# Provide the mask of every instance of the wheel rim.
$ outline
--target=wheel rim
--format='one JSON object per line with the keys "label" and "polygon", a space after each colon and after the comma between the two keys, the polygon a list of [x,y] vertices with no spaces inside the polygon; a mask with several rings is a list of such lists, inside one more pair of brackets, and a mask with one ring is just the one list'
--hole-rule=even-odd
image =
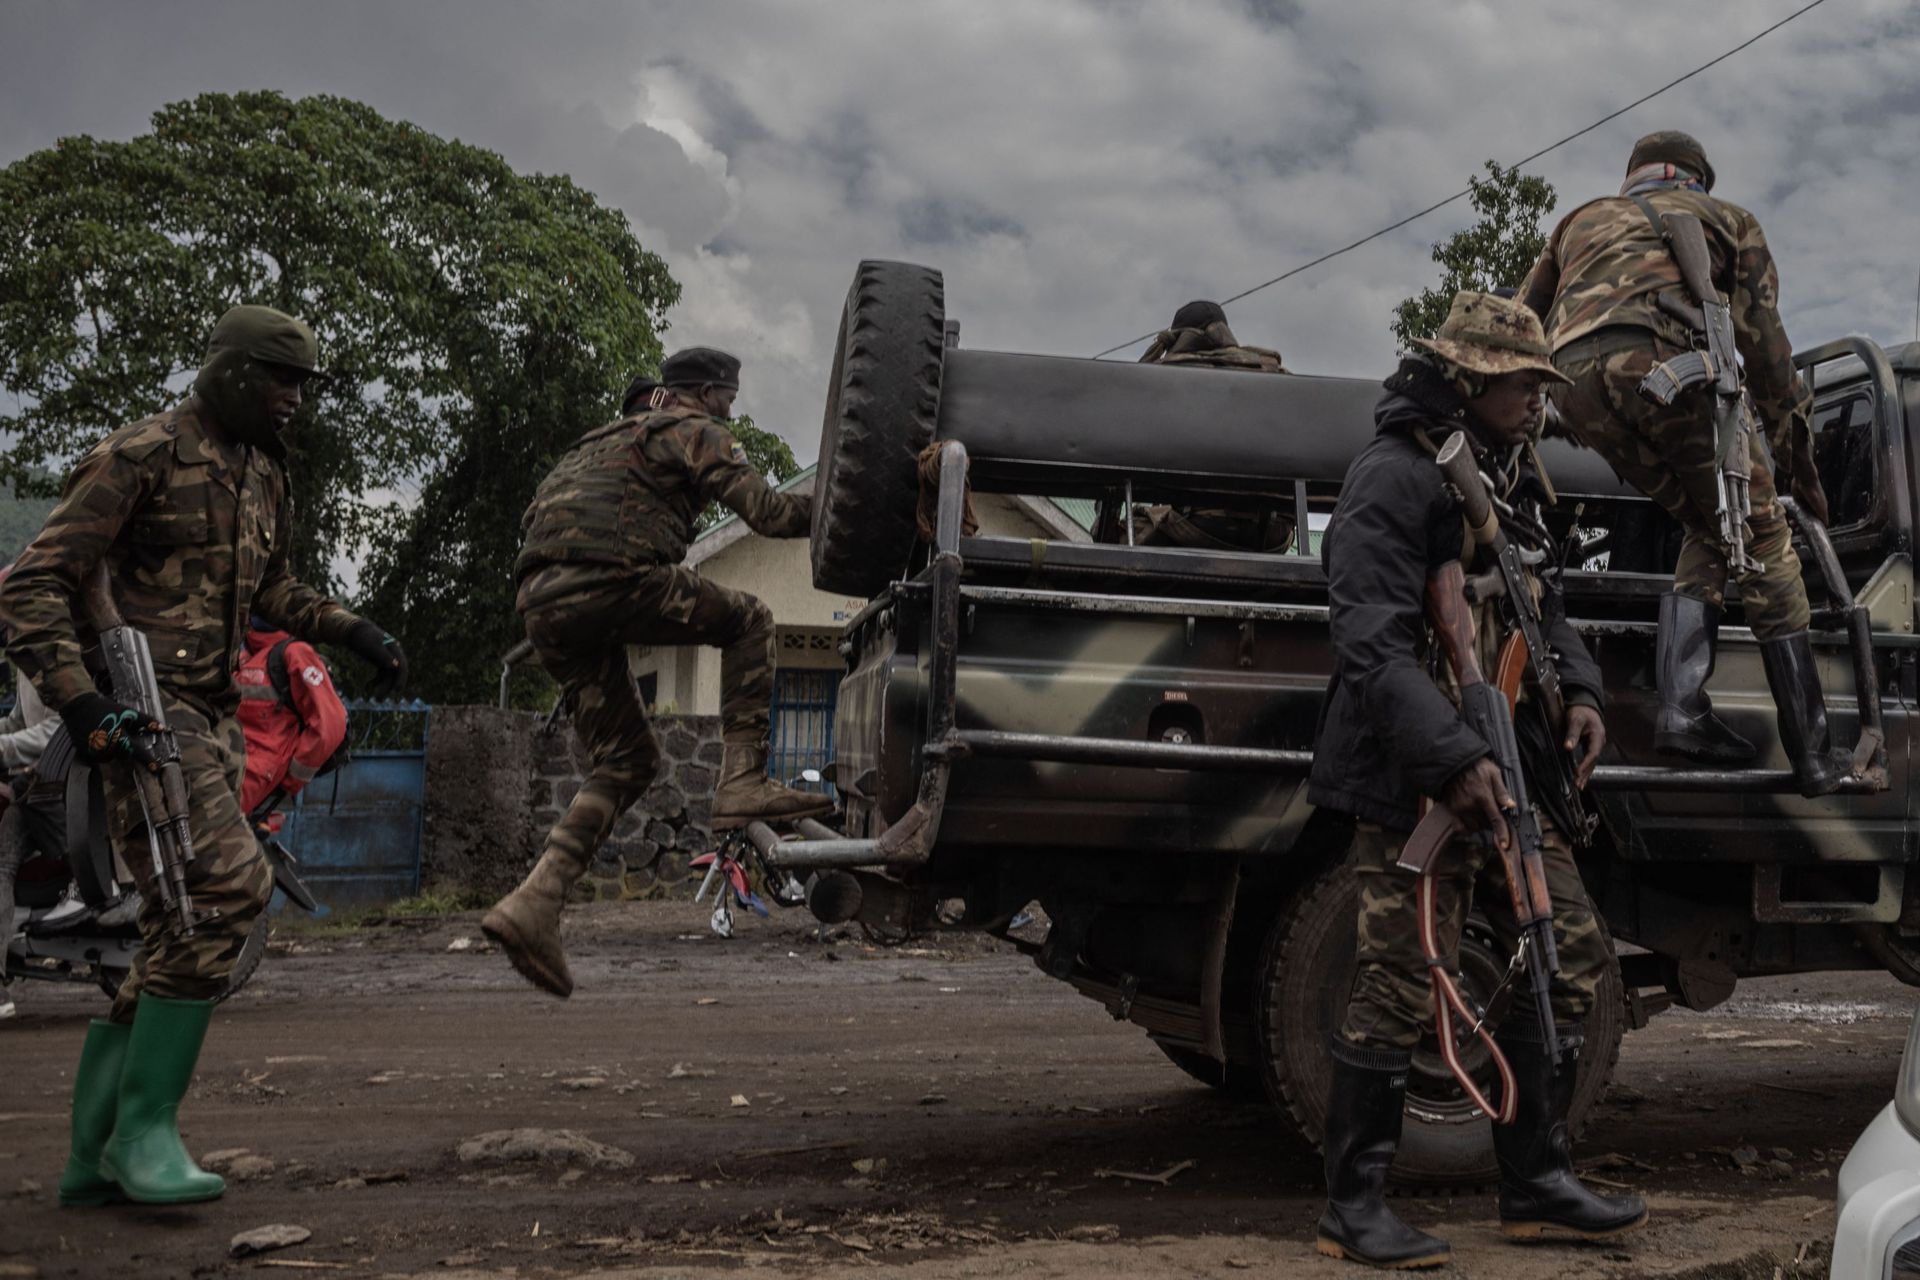
{"label": "wheel rim", "polygon": [[[1407,1112],[1434,1124],[1470,1124],[1485,1119],[1485,1113],[1469,1099],[1444,1062],[1436,1037],[1427,1034],[1413,1054],[1406,1097]],[[1472,1008],[1486,1010],[1506,970],[1498,958],[1492,932],[1479,920],[1469,920],[1459,947],[1460,987]],[[1491,1055],[1478,1036],[1471,1036],[1460,1045],[1460,1061],[1484,1096],[1495,1097],[1498,1085]],[[1489,1027],[1498,1027],[1507,1005],[1503,994],[1500,1006],[1487,1013]]]}

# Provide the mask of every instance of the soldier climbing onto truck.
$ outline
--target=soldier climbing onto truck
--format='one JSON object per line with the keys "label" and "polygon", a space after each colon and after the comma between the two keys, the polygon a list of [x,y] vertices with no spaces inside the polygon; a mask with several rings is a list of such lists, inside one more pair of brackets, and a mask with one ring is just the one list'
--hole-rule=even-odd
{"label": "soldier climbing onto truck", "polygon": [[[526,539],[516,565],[519,611],[541,663],[560,685],[576,729],[592,760],[590,771],[524,882],[489,911],[481,924],[522,974],[541,989],[564,999],[574,987],[558,932],[567,889],[581,877],[617,819],[643,796],[659,769],[660,751],[628,665],[629,644],[714,644],[722,647],[723,762],[712,812],[715,827],[812,816],[831,809],[830,800],[783,786],[766,776],[775,641],[772,614],[758,599],[708,582],[680,563],[694,535],[696,518],[711,500],[728,506],[764,537],[804,537],[813,514],[809,498],[775,491],[751,466],[726,425],[739,385],[739,359],[713,348],[689,348],[663,360],[659,382],[637,411],[586,433],[542,481],[525,516]],[[630,407],[643,386],[637,381],[627,394]]]}
{"label": "soldier climbing onto truck", "polygon": [[[1529,435],[1540,418],[1543,383],[1558,380],[1538,321],[1523,305],[1486,294],[1460,293],[1441,329],[1388,378],[1376,412],[1377,435],[1349,469],[1323,545],[1335,662],[1317,736],[1308,798],[1316,805],[1352,815],[1356,830],[1348,856],[1359,881],[1357,973],[1343,1021],[1334,1037],[1324,1148],[1329,1201],[1319,1225],[1319,1251],[1380,1267],[1437,1267],[1451,1257],[1445,1242],[1404,1224],[1384,1203],[1385,1180],[1399,1142],[1411,1053],[1434,1028],[1475,897],[1508,952],[1520,946],[1521,920],[1486,841],[1454,840],[1422,876],[1399,862],[1424,798],[1445,807],[1462,826],[1506,846],[1519,819],[1491,744],[1471,727],[1423,662],[1430,573],[1474,560],[1480,546],[1443,481],[1434,435],[1463,428],[1480,469],[1490,474],[1517,538],[1543,526],[1537,513],[1550,492]],[[1539,834],[1560,973],[1550,989],[1551,1025],[1542,1025],[1532,1003],[1515,999],[1489,1048],[1509,1066],[1495,1134],[1502,1228],[1511,1236],[1608,1237],[1643,1223],[1647,1207],[1638,1197],[1599,1197],[1573,1173],[1566,1131],[1575,1078],[1571,1062],[1610,958],[1572,854],[1587,827],[1577,795],[1557,794],[1546,782],[1559,767],[1553,751],[1579,752],[1574,785],[1583,784],[1605,744],[1602,675],[1576,631],[1555,609],[1543,621],[1564,706],[1564,724],[1550,726],[1541,671],[1521,694],[1522,755],[1544,807]],[[1479,595],[1479,666],[1496,671],[1502,639],[1493,590]]]}
{"label": "soldier climbing onto truck", "polygon": [[[1777,709],[1780,740],[1804,797],[1831,794],[1853,771],[1849,752],[1834,747],[1809,633],[1809,603],[1778,483],[1785,482],[1807,515],[1824,523],[1828,506],[1812,453],[1808,390],[1797,372],[1777,308],[1777,272],[1757,219],[1744,209],[1710,195],[1716,176],[1699,142],[1685,133],[1666,131],[1641,137],[1632,150],[1620,193],[1581,204],[1556,226],[1520,295],[1548,326],[1555,366],[1570,382],[1555,399],[1574,438],[1599,452],[1619,475],[1664,508],[1686,530],[1672,589],[1660,602],[1655,671],[1662,702],[1654,740],[1659,750],[1714,764],[1745,765],[1757,756],[1756,746],[1715,715],[1706,687],[1716,663],[1718,632],[1729,575],[1737,582]],[[1706,356],[1700,385],[1661,384],[1658,374],[1696,350]],[[1730,447],[1748,515],[1730,512],[1722,476]],[[1680,263],[1691,255],[1699,258],[1711,297],[1693,296]],[[1752,406],[1728,404],[1725,426],[1716,431],[1714,381],[1730,402],[1741,399],[1743,381]],[[1766,431],[1722,440],[1751,411]]]}

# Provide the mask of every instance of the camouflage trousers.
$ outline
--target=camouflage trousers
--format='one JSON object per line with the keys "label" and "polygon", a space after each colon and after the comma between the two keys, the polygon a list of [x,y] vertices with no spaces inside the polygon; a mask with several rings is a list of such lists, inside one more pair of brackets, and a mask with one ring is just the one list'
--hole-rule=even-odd
{"label": "camouflage trousers", "polygon": [[583,576],[582,590],[555,595],[567,575],[584,572],[568,566],[554,566],[529,578],[520,595],[540,602],[522,610],[527,633],[545,669],[561,685],[577,735],[589,754],[590,770],[566,812],[548,835],[547,847],[583,866],[588,864],[620,815],[640,799],[655,778],[662,756],[629,667],[628,645],[718,645],[722,653],[721,679],[723,738],[730,743],[762,743],[769,735],[774,663],[774,628],[771,613],[757,598],[710,583],[682,566],[658,566],[610,580],[598,568]]}
{"label": "camouflage trousers", "polygon": [[[1359,883],[1356,974],[1340,1035],[1347,1043],[1374,1048],[1413,1049],[1434,1026],[1431,982],[1420,944],[1416,875],[1398,868],[1395,861],[1407,836],[1368,823],[1358,823],[1349,856]],[[1544,865],[1554,904],[1554,931],[1560,969],[1550,991],[1556,1023],[1578,1023],[1590,1012],[1609,961],[1609,946],[1596,919],[1568,844],[1552,823],[1543,821]],[[1460,934],[1476,898],[1506,957],[1514,954],[1519,933],[1501,858],[1494,849],[1477,842],[1456,841],[1441,857],[1435,876],[1436,931],[1442,952],[1457,975]],[[1515,1008],[1526,1007],[1524,992]]]}
{"label": "camouflage trousers", "polygon": [[[1555,364],[1573,383],[1554,392],[1557,406],[1576,439],[1601,453],[1618,475],[1665,509],[1684,529],[1684,541],[1676,569],[1675,592],[1722,607],[1729,578],[1728,552],[1718,529],[1715,448],[1707,392],[1701,388],[1685,393],[1671,406],[1659,407],[1638,394],[1638,385],[1655,364],[1682,353],[1648,333],[1643,344],[1622,347],[1607,341],[1577,341],[1556,355]],[[1766,447],[1757,430],[1752,437],[1748,547],[1764,569],[1742,576],[1737,584],[1749,624],[1761,640],[1777,638],[1808,627],[1808,601],[1789,527],[1778,501]]]}
{"label": "camouflage trousers", "polygon": [[243,946],[270,899],[273,887],[272,871],[240,807],[245,747],[241,726],[231,714],[215,720],[193,705],[168,697],[165,709],[179,744],[190,805],[195,857],[185,877],[195,912],[212,914],[188,939],[174,932],[175,918],[164,903],[129,762],[114,762],[104,767],[103,778],[112,847],[132,875],[142,897],[138,920],[143,946],[113,1002],[110,1020],[130,1024],[141,993],[172,999],[205,1000],[220,996]]}

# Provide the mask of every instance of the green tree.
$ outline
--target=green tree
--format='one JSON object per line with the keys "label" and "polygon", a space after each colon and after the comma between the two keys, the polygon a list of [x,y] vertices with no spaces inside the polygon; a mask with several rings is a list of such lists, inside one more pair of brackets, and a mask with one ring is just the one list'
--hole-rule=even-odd
{"label": "green tree", "polygon": [[[778,436],[756,426],[751,416],[743,414],[729,420],[728,426],[745,453],[750,464],[771,483],[777,485],[793,477],[800,470],[789,446]],[[703,531],[717,524],[730,513],[710,503],[697,520],[697,528]]]}
{"label": "green tree", "polygon": [[1501,167],[1490,159],[1485,166],[1488,177],[1471,177],[1469,199],[1481,220],[1432,246],[1431,259],[1443,269],[1441,283],[1399,303],[1391,328],[1401,348],[1410,347],[1414,338],[1432,338],[1444,320],[1454,294],[1462,290],[1488,292],[1500,287],[1519,287],[1547,240],[1540,223],[1555,205],[1555,190],[1544,178]]}
{"label": "green tree", "polygon": [[150,133],[122,143],[75,136],[0,169],[0,380],[18,409],[0,420],[16,444],[0,461],[0,478],[33,490],[32,467],[64,464],[115,425],[158,411],[184,391],[216,316],[235,302],[267,303],[303,317],[319,334],[327,376],[315,384],[287,439],[299,517],[291,552],[296,572],[319,585],[333,582],[332,564],[368,553],[360,605],[403,638],[414,666],[413,692],[438,700],[489,696],[499,653],[519,637],[510,592],[519,516],[541,474],[586,424],[608,419],[629,376],[658,365],[663,314],[679,294],[662,260],[640,246],[621,212],[603,207],[564,176],[518,175],[496,154],[433,135],[342,98],[216,93],[161,108]]}

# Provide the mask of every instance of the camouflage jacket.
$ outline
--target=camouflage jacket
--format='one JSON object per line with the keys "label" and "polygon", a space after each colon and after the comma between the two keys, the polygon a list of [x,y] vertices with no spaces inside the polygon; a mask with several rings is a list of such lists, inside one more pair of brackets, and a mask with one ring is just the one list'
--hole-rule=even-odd
{"label": "camouflage jacket", "polygon": [[[1607,326],[1633,326],[1650,330],[1681,349],[1693,345],[1685,326],[1659,309],[1655,298],[1664,290],[1687,298],[1677,265],[1635,200],[1623,196],[1595,199],[1575,209],[1558,224],[1518,295],[1543,318],[1554,350]],[[1758,220],[1741,207],[1688,188],[1670,188],[1644,193],[1656,210],[1695,213],[1705,226],[1716,285],[1728,300],[1749,390],[1776,453],[1784,447],[1791,418],[1806,413],[1812,400],[1792,364],[1792,350],[1777,309],[1778,276]]]}
{"label": "camouflage jacket", "polygon": [[755,471],[723,422],[701,413],[671,409],[643,413],[607,424],[586,433],[542,481],[522,521],[526,536],[515,567],[520,581],[543,567],[559,564],[602,564],[627,569],[679,563],[695,535],[697,516],[713,500],[738,513],[755,532],[774,537],[802,536],[809,530],[811,499],[776,491]]}
{"label": "camouflage jacket", "polygon": [[293,512],[282,466],[260,450],[218,440],[209,431],[198,400],[191,399],[165,412],[117,429],[82,458],[67,478],[61,499],[0,588],[0,620],[9,632],[8,655],[53,710],[96,687],[81,658],[92,632],[76,615],[76,600],[102,558],[123,618],[148,638],[157,679],[164,690],[223,714],[238,703],[233,681],[252,612],[286,630],[319,641],[342,641],[358,617],[292,577],[286,564]]}

